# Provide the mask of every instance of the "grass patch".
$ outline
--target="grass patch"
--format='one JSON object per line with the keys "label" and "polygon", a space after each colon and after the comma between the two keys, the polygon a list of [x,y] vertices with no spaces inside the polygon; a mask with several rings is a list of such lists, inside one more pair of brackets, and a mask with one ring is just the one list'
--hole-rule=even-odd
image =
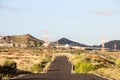
{"label": "grass patch", "polygon": [[75,72],[78,73],[87,73],[93,70],[95,70],[95,65],[94,67],[91,63],[87,62],[77,62],[75,65]]}

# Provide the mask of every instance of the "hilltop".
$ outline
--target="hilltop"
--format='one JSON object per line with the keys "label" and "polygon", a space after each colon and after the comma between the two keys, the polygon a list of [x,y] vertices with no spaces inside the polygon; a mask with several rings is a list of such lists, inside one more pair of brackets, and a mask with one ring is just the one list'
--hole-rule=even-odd
{"label": "hilltop", "polygon": [[[57,42],[60,44],[64,44],[62,45],[68,44],[72,46],[77,46],[84,47],[91,47],[89,45],[84,44],[73,41],[66,38],[62,38],[60,39],[54,43],[58,43]],[[116,45],[116,49],[120,49],[120,40],[110,40],[112,41],[105,42],[105,48],[114,49],[115,43]],[[95,45],[91,46],[92,47],[101,47],[101,45],[96,46],[98,45],[94,46]]]}
{"label": "hilltop", "polygon": [[[116,45],[116,49],[120,49],[120,40],[112,40],[110,41],[105,43],[105,47],[110,49],[114,49],[115,43]],[[100,44],[100,46],[101,46],[101,45]]]}
{"label": "hilltop", "polygon": [[17,44],[15,43],[20,44],[26,44],[28,46],[40,46],[43,42],[43,41],[36,38],[29,34],[25,34],[23,35],[17,35],[7,36],[3,36],[0,40],[1,43],[10,43]]}
{"label": "hilltop", "polygon": [[[9,43],[16,44],[23,44],[29,47],[29,46],[33,46],[33,47],[37,46],[41,46],[42,45],[44,41],[40,40],[29,34],[25,34],[21,35],[17,35],[5,36],[0,36],[0,43],[6,43],[11,44]],[[52,42],[52,44],[56,44],[58,41],[58,44],[62,45],[69,44],[70,46],[74,46],[87,47],[91,47],[88,45],[84,44],[70,40],[66,38],[62,38],[56,41],[57,42]],[[105,48],[114,49],[115,43],[116,45],[116,49],[120,49],[120,40],[112,40],[110,41],[105,43]],[[101,45],[95,45],[97,46],[92,46],[95,47],[101,47]]]}
{"label": "hilltop", "polygon": [[64,44],[62,45],[69,44],[71,46],[78,46],[83,47],[87,47],[88,45],[83,44],[70,40],[66,38],[63,38],[59,39],[57,42],[56,40],[56,44],[58,42],[60,44]]}

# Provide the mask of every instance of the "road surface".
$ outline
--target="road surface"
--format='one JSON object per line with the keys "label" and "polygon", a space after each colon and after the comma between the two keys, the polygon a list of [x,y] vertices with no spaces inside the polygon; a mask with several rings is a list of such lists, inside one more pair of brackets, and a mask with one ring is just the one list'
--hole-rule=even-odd
{"label": "road surface", "polygon": [[109,80],[92,74],[79,74],[71,73],[72,69],[72,65],[71,64],[68,60],[66,56],[59,56],[57,57],[56,57],[54,61],[51,63],[50,67],[47,72],[48,73],[45,73],[41,74],[43,73],[39,74],[28,74],[20,76],[14,79],[9,79],[12,80]]}

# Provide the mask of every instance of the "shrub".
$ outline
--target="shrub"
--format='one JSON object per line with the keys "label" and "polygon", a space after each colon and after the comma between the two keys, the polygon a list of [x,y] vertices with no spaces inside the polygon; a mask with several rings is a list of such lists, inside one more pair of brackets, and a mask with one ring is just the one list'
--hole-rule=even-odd
{"label": "shrub", "polygon": [[86,73],[90,71],[95,69],[95,68],[91,63],[87,62],[77,62],[75,65],[75,72],[78,73]]}
{"label": "shrub", "polygon": [[0,80],[9,80],[10,76],[11,75],[5,74],[0,74]]}
{"label": "shrub", "polygon": [[115,61],[116,65],[120,67],[120,59],[118,59]]}
{"label": "shrub", "polygon": [[45,61],[41,62],[41,67],[44,68],[48,62],[49,61]]}
{"label": "shrub", "polygon": [[33,64],[33,65],[30,69],[31,72],[37,73],[41,72],[41,65],[39,64]]}
{"label": "shrub", "polygon": [[12,61],[10,61],[6,60],[3,65],[2,68],[2,72],[7,73],[11,73],[16,72],[16,67],[17,69],[16,62]]}
{"label": "shrub", "polygon": [[6,60],[3,65],[4,68],[16,69],[17,65],[16,67],[16,62],[12,61],[10,61]]}

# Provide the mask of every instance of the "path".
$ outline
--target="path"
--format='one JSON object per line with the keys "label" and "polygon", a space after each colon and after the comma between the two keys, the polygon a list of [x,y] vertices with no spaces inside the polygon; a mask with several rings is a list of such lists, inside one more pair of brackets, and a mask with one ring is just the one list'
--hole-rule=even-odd
{"label": "path", "polygon": [[9,79],[12,80],[109,80],[92,74],[77,74],[71,73],[72,67],[71,63],[68,61],[67,57],[63,56],[58,56],[58,58],[57,56],[53,62],[52,62],[50,67],[48,71],[46,72],[48,73],[40,74],[28,74],[21,76],[18,77],[14,79]]}

